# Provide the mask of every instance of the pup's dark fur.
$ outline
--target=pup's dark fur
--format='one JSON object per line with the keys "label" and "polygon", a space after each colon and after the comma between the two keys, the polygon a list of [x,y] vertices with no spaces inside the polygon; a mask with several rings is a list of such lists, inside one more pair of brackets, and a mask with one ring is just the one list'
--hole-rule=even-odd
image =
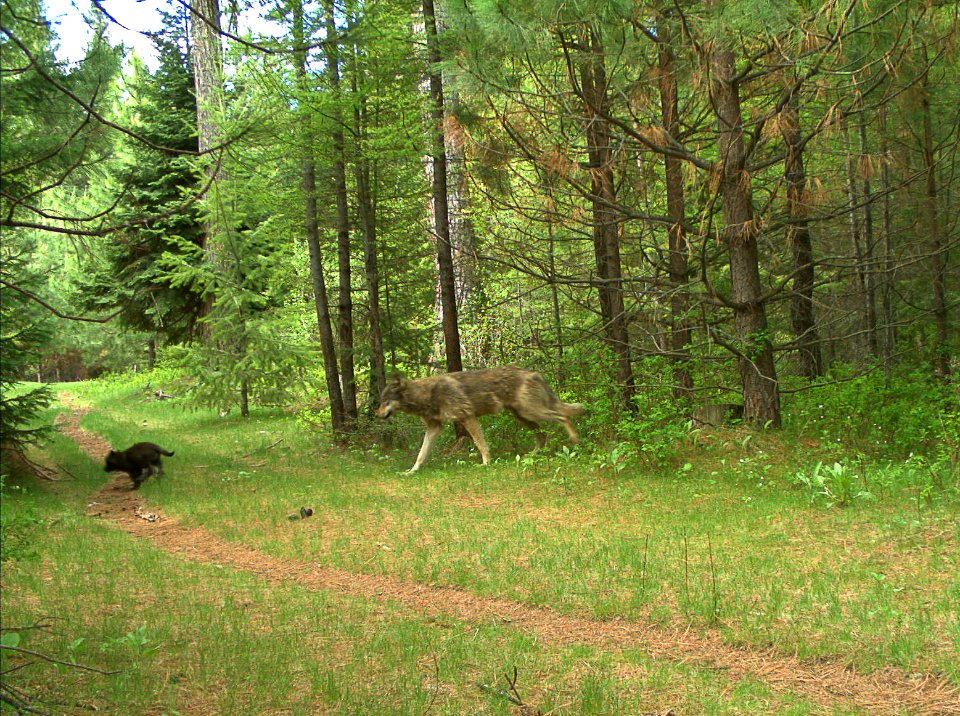
{"label": "pup's dark fur", "polygon": [[161,456],[174,456],[174,451],[168,451],[153,443],[140,442],[123,451],[110,451],[106,457],[104,471],[109,472],[118,471],[125,472],[130,476],[134,484],[133,489],[138,489],[142,482],[153,474],[162,475],[163,471]]}
{"label": "pup's dark fur", "polygon": [[512,366],[504,366],[480,370],[457,372],[415,380],[406,380],[396,374],[391,377],[381,395],[377,416],[385,419],[398,410],[419,416],[425,424],[426,430],[422,446],[411,472],[418,470],[427,459],[444,423],[460,422],[474,440],[484,465],[489,462],[489,450],[476,417],[509,410],[519,422],[535,431],[539,449],[544,446],[547,437],[539,429],[538,421],[548,420],[561,423],[574,444],[580,440],[569,418],[583,414],[583,405],[561,402],[539,373]]}

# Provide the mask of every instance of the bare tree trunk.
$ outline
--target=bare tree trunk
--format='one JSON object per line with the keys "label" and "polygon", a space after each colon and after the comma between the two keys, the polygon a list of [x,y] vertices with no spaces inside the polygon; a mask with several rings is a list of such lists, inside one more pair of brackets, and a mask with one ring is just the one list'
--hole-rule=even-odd
{"label": "bare tree trunk", "polygon": [[445,129],[444,133],[448,174],[448,197],[451,239],[459,317],[470,316],[475,312],[480,290],[476,253],[476,234],[470,213],[471,199],[466,164],[463,132],[457,121],[458,98],[455,92],[451,94],[445,90]]}
{"label": "bare tree trunk", "polygon": [[620,257],[618,224],[615,209],[616,203],[609,119],[608,94],[603,46],[601,38],[592,26],[585,31],[582,41],[585,56],[581,65],[581,85],[584,104],[588,154],[591,174],[591,195],[594,245],[598,274],[598,291],[606,340],[614,354],[616,362],[616,378],[623,408],[633,409],[634,382],[632,372]]}
{"label": "bare tree trunk", "polygon": [[[689,368],[689,345],[692,332],[686,316],[688,305],[686,290],[688,275],[687,245],[685,231],[685,201],[681,162],[678,158],[665,153],[664,164],[667,205],[667,213],[670,224],[668,232],[668,246],[669,254],[671,359],[674,364],[674,397],[680,399],[689,398],[693,387],[693,381]],[[675,58],[672,45],[672,33],[669,23],[664,19],[657,26],[659,71],[658,78],[663,126],[672,138],[677,139],[680,131]]]}
{"label": "bare tree trunk", "polygon": [[345,147],[342,116],[339,104],[341,95],[339,44],[335,40],[338,33],[334,17],[335,9],[332,0],[328,0],[325,6],[327,41],[324,45],[328,75],[334,98],[332,141],[334,158],[333,165],[334,190],[336,202],[336,224],[338,255],[338,342],[345,423],[345,429],[349,432],[355,428],[358,415],[356,391],[352,294],[351,243],[346,177]]}
{"label": "bare tree trunk", "polygon": [[862,111],[858,117],[859,153],[864,174],[863,179],[864,222],[863,227],[864,294],[867,340],[870,354],[874,356],[878,355],[876,308],[876,271],[874,263],[874,250],[873,203],[872,186],[870,178],[871,168],[868,164],[868,143],[866,121]]}
{"label": "bare tree trunk", "polygon": [[922,153],[925,182],[924,210],[930,241],[930,251],[933,297],[933,311],[936,336],[934,348],[934,369],[937,376],[941,378],[949,377],[951,370],[947,352],[948,338],[948,314],[945,293],[945,253],[938,208],[938,193],[936,177],[936,162],[929,94],[929,77],[926,72],[923,77],[922,90],[923,138]]}
{"label": "bare tree trunk", "polygon": [[435,8],[433,0],[422,0],[428,53],[429,73],[430,118],[433,203],[437,251],[446,368],[449,373],[463,370],[456,295],[456,286],[451,245],[447,182],[447,167],[444,134],[445,107],[441,73],[439,65],[442,58],[439,50]]}
{"label": "bare tree trunk", "polygon": [[379,262],[377,241],[376,204],[371,184],[371,165],[366,146],[368,120],[364,95],[357,83],[361,75],[356,48],[354,54],[354,70],[352,74],[353,89],[357,100],[354,111],[354,129],[357,159],[354,164],[357,189],[357,213],[363,237],[364,271],[368,302],[370,341],[370,367],[371,371],[369,405],[372,413],[386,384],[384,351],[381,327],[379,292]]}
{"label": "bare tree trunk", "polygon": [[720,177],[725,223],[722,238],[729,253],[734,319],[739,344],[737,361],[743,388],[744,420],[750,424],[779,427],[781,421],[778,384],[761,285],[758,260],[757,229],[753,220],[751,178],[747,170],[740,101],[733,52],[721,48],[714,51],[711,57],[713,76],[713,102],[719,123]]}
{"label": "bare tree trunk", "polygon": [[[331,410],[331,420],[334,437],[338,441],[343,439],[345,431],[344,409],[336,355],[336,349],[325,282],[317,216],[316,189],[316,173],[310,145],[310,134],[305,118],[301,118],[304,158],[300,164],[305,197],[305,228],[310,260],[310,269],[327,392]],[[306,51],[302,0],[294,0],[291,4],[293,12],[293,33],[296,50],[294,56],[296,75],[300,91],[306,94],[309,90],[306,81]]]}
{"label": "bare tree trunk", "polygon": [[[865,211],[869,205],[868,197],[861,195],[856,158],[850,143],[848,122],[844,118],[843,125],[843,138],[846,157],[846,183],[851,242],[854,256],[859,320],[856,329],[858,335],[856,341],[858,348],[856,354],[871,354],[875,353],[874,326],[871,322],[872,312],[871,286],[872,282],[870,258],[868,253],[869,239],[866,234],[867,221],[870,221],[872,232],[872,213]],[[862,201],[864,213],[862,219],[860,205]]]}
{"label": "bare tree trunk", "polygon": [[249,409],[249,383],[246,378],[242,378],[239,392],[240,412],[242,417],[249,417],[250,412]]}
{"label": "bare tree trunk", "polygon": [[556,365],[555,372],[558,384],[564,385],[564,372],[563,351],[564,345],[563,328],[560,307],[556,270],[556,260],[554,227],[552,219],[548,224],[548,251],[549,273],[549,283],[551,294],[551,302],[555,335]]}
{"label": "bare tree trunk", "polygon": [[881,191],[883,195],[883,269],[880,283],[881,301],[881,315],[882,337],[881,352],[885,374],[889,377],[892,373],[895,351],[896,337],[893,301],[894,269],[892,244],[893,230],[891,195],[891,185],[889,173],[889,153],[886,120],[886,107],[882,106],[879,111],[880,152],[882,157],[881,172]]}
{"label": "bare tree trunk", "polygon": [[[217,118],[220,113],[223,97],[223,63],[220,31],[220,13],[218,0],[190,0],[190,55],[193,68],[197,113],[198,147],[201,154],[208,152],[220,142],[220,133]],[[206,261],[218,272],[220,263],[219,253],[224,230],[215,210],[210,210],[205,221],[203,248]],[[220,177],[219,163],[211,158],[206,164],[204,172],[215,197]],[[215,289],[209,286],[204,293],[203,315],[208,316],[214,307]],[[200,329],[201,335],[208,334],[202,322]]]}
{"label": "bare tree trunk", "polygon": [[306,198],[306,235],[310,259],[310,269],[324,368],[325,382],[330,403],[332,428],[335,439],[342,440],[346,431],[346,421],[338,366],[336,356],[336,346],[325,282],[322,253],[320,245],[317,215],[315,170],[312,158],[307,157],[302,164],[302,171],[304,190]]}
{"label": "bare tree trunk", "polygon": [[824,375],[823,362],[814,311],[813,296],[815,281],[815,271],[811,237],[808,224],[806,195],[806,184],[797,95],[799,88],[794,87],[781,113],[780,127],[786,149],[784,168],[789,222],[785,239],[792,252],[794,261],[793,293],[791,297],[791,316],[796,344],[800,359],[800,374],[811,380]]}

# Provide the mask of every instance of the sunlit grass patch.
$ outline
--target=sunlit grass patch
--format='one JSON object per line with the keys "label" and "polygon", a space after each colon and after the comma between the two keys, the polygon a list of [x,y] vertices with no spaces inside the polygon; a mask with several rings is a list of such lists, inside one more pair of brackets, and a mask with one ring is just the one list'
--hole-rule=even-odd
{"label": "sunlit grass patch", "polygon": [[[517,460],[502,457],[484,468],[463,452],[441,453],[414,477],[403,473],[413,456],[368,449],[339,452],[324,442],[322,435],[277,412],[256,413],[250,420],[185,409],[170,401],[145,400],[130,391],[97,398],[82,425],[123,443],[152,438],[178,453],[166,461],[168,475],[144,483],[142,498],[185,524],[201,526],[225,539],[296,563],[313,564],[431,584],[455,586],[479,594],[603,619],[630,618],[663,625],[690,624],[696,629],[719,631],[729,642],[777,647],[800,657],[841,659],[865,670],[894,664],[908,671],[943,672],[960,681],[955,654],[960,643],[957,502],[947,491],[917,504],[911,484],[893,482],[877,500],[855,501],[844,509],[816,504],[790,480],[796,464],[781,464],[789,451],[775,449],[770,437],[699,450],[692,445],[687,462],[654,471],[633,463],[618,471],[584,457],[550,454]],[[309,519],[292,519],[303,505],[315,511]]]}
{"label": "sunlit grass patch", "polygon": [[44,506],[54,517],[40,545],[41,559],[5,565],[3,625],[29,625],[41,615],[56,615],[45,629],[23,631],[23,647],[115,674],[108,675],[37,663],[16,673],[17,687],[65,712],[277,714],[281,713],[514,714],[517,697],[531,708],[559,714],[636,713],[676,709],[686,713],[712,713],[729,709],[734,701],[787,709],[786,713],[807,713],[812,706],[796,693],[771,693],[761,684],[728,682],[720,672],[651,660],[640,652],[619,653],[578,646],[553,646],[506,623],[470,622],[451,616],[422,617],[394,604],[268,582],[233,568],[187,562],[70,509],[54,490],[46,494],[28,492],[17,507]]}

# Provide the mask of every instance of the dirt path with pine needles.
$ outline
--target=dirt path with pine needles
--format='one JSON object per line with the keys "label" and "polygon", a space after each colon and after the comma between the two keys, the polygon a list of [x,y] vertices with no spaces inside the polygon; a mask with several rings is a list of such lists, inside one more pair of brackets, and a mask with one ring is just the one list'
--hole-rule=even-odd
{"label": "dirt path with pine needles", "polygon": [[[92,498],[86,514],[105,519],[129,534],[147,540],[160,549],[195,562],[218,564],[255,574],[273,584],[298,584],[304,588],[402,604],[417,614],[432,617],[450,617],[467,622],[498,622],[535,635],[542,641],[558,645],[582,644],[609,651],[637,649],[653,658],[693,664],[720,671],[733,682],[748,678],[763,681],[774,689],[792,692],[822,707],[851,707],[878,714],[960,715],[960,693],[944,678],[929,674],[908,674],[892,666],[867,674],[828,660],[802,661],[771,648],[765,649],[731,646],[713,632],[696,632],[686,627],[669,628],[620,619],[602,620],[562,614],[553,610],[504,599],[478,596],[460,589],[399,580],[386,576],[368,575],[275,558],[258,551],[223,540],[201,528],[185,527],[174,519],[146,509],[138,492],[133,491],[126,476],[110,482]],[[100,461],[110,448],[104,439],[78,427],[83,411],[75,409],[60,416],[59,429],[93,458]]]}

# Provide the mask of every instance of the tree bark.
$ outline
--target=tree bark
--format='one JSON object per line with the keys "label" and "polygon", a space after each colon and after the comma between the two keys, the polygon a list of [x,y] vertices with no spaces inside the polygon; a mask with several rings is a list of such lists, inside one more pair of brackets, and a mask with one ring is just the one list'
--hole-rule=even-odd
{"label": "tree bark", "polygon": [[720,48],[712,52],[711,61],[713,76],[713,104],[719,124],[719,167],[725,225],[721,237],[729,253],[734,319],[739,344],[737,361],[743,389],[744,420],[753,425],[779,427],[781,422],[778,384],[759,273],[757,231],[753,217],[751,176],[747,170],[740,101],[733,51]]}
{"label": "tree bark", "polygon": [[602,41],[595,28],[587,27],[582,38],[583,60],[581,64],[581,85],[584,107],[588,158],[591,177],[591,194],[593,237],[598,276],[598,292],[606,341],[613,352],[616,363],[615,368],[620,400],[624,408],[633,409],[633,397],[634,389],[623,287],[618,224],[615,210],[616,204],[607,82]]}
{"label": "tree bark", "polygon": [[366,89],[358,85],[361,74],[357,49],[354,53],[354,70],[352,74],[353,89],[357,99],[354,111],[354,129],[357,159],[354,164],[357,190],[357,214],[363,238],[364,272],[368,302],[368,313],[370,337],[370,394],[368,404],[371,412],[375,409],[386,382],[379,293],[379,264],[375,197],[371,183],[371,163],[366,145],[367,133]]}
{"label": "tree bark", "polygon": [[[846,183],[850,236],[855,265],[857,313],[859,317],[854,344],[855,355],[870,355],[874,353],[874,327],[871,323],[871,263],[867,248],[869,244],[866,232],[869,202],[866,196],[861,196],[860,185],[857,174],[857,159],[851,145],[849,123],[845,117],[843,123],[843,141],[846,158]],[[863,202],[863,216],[861,217],[860,203]]]}
{"label": "tree bark", "polygon": [[459,317],[467,316],[468,321],[475,312],[480,291],[476,253],[476,234],[470,213],[471,199],[465,156],[463,134],[457,121],[458,97],[455,92],[451,94],[445,89],[444,99],[445,107],[445,126],[449,131],[444,131],[448,176],[448,197],[451,243]]}
{"label": "tree bark", "polygon": [[[306,117],[300,118],[304,157],[301,163],[301,172],[305,197],[305,228],[310,260],[310,270],[324,369],[325,381],[331,412],[331,421],[334,438],[339,441],[345,437],[345,415],[336,355],[336,346],[331,321],[330,311],[324,276],[322,251],[320,246],[316,196],[316,172],[311,148],[311,137]],[[306,80],[306,48],[302,0],[294,0],[291,4],[293,12],[294,61],[298,88],[305,96],[309,90]]]}
{"label": "tree bark", "polygon": [[879,109],[879,127],[881,163],[881,192],[883,196],[883,268],[880,281],[881,305],[880,321],[882,329],[881,353],[885,374],[889,378],[892,372],[894,362],[896,338],[895,321],[895,313],[893,303],[894,267],[892,243],[893,239],[893,228],[888,139],[886,120],[886,105]]}
{"label": "tree bark", "polygon": [[805,195],[806,183],[797,94],[799,87],[788,88],[790,94],[781,113],[780,127],[786,150],[784,173],[786,188],[788,224],[786,232],[786,242],[792,252],[794,265],[793,288],[791,299],[791,319],[800,360],[800,374],[810,380],[823,376],[823,362],[815,316],[813,298],[815,279],[815,271],[811,236],[808,225],[807,204]]}
{"label": "tree bark", "polygon": [[876,356],[878,351],[876,307],[876,270],[874,260],[874,233],[872,184],[870,178],[871,169],[866,163],[868,159],[868,142],[866,121],[862,111],[858,117],[859,156],[864,173],[862,185],[863,189],[863,238],[864,308],[868,347],[871,355]]}
{"label": "tree bark", "polygon": [[334,102],[331,137],[333,146],[333,179],[336,204],[336,225],[338,256],[338,342],[345,423],[345,429],[350,432],[355,428],[358,415],[356,392],[352,293],[351,236],[346,178],[345,144],[343,130],[343,120],[340,107],[341,91],[339,44],[335,40],[337,33],[334,3],[330,0],[325,6],[327,41],[324,46],[329,80]]}
{"label": "tree bark", "polygon": [[934,360],[934,372],[940,378],[945,380],[951,373],[949,357],[947,353],[948,337],[948,315],[945,291],[945,267],[944,244],[939,216],[936,171],[936,151],[933,134],[930,101],[929,77],[926,72],[923,76],[921,106],[923,118],[923,144],[921,150],[925,177],[924,210],[930,244],[930,254],[933,297],[933,311],[935,331]]}
{"label": "tree bark", "polygon": [[456,293],[456,286],[451,244],[447,182],[447,168],[444,129],[445,109],[442,79],[439,63],[442,59],[438,45],[438,35],[434,0],[423,0],[423,8],[429,67],[430,127],[430,145],[432,168],[432,197],[435,221],[435,234],[437,250],[446,371],[454,372],[463,370]]}
{"label": "tree bark", "polygon": [[[674,380],[673,395],[679,399],[689,399],[693,387],[693,381],[689,367],[689,345],[691,337],[691,329],[686,317],[688,298],[686,291],[688,276],[687,242],[685,232],[685,200],[681,160],[668,154],[664,154],[664,169],[668,220],[670,224],[668,231],[668,247],[669,255],[671,360],[674,366],[673,371]],[[675,58],[672,45],[672,32],[667,20],[662,18],[657,27],[658,49],[658,80],[662,123],[667,132],[674,140],[678,140],[680,129]]]}
{"label": "tree bark", "polygon": [[[223,61],[220,34],[220,13],[218,0],[190,0],[190,55],[193,68],[197,113],[198,148],[201,154],[208,152],[220,142],[220,133],[217,121],[223,100]],[[204,221],[204,238],[202,248],[207,262],[218,275],[220,262],[219,254],[223,228],[217,218],[217,213],[214,206],[207,213],[207,217]],[[210,158],[204,168],[206,178],[215,198],[220,175],[219,164]],[[203,316],[209,315],[213,308],[215,297],[215,287],[207,286],[204,293]],[[200,334],[205,337],[208,331],[201,322]]]}

